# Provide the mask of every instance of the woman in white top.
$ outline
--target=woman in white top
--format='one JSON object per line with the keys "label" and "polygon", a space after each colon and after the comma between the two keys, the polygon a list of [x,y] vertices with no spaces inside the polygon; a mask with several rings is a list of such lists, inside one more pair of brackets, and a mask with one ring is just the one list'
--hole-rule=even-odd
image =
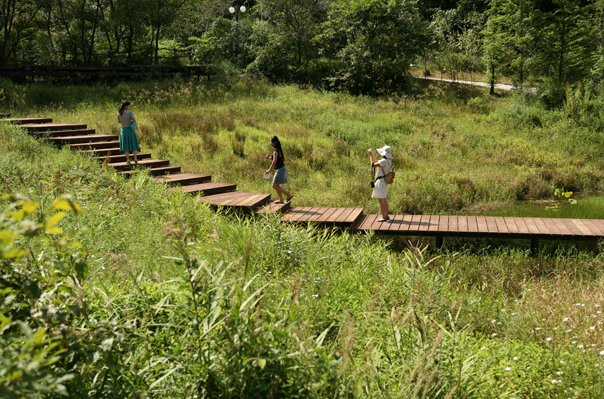
{"label": "woman in white top", "polygon": [[391,170],[392,166],[392,162],[391,147],[386,145],[376,151],[383,157],[379,161],[373,154],[372,148],[368,150],[370,157],[372,167],[376,168],[375,184],[372,195],[372,198],[376,198],[379,200],[381,211],[381,217],[376,221],[381,222],[389,221],[390,219],[388,215],[389,207],[387,200],[387,192],[388,188],[384,178]]}

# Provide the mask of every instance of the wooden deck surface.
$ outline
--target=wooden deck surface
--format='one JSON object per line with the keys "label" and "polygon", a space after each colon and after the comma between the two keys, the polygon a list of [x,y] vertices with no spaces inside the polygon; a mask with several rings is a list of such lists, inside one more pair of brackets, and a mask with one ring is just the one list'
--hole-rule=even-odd
{"label": "wooden deck surface", "polygon": [[304,223],[313,222],[331,224],[353,224],[362,214],[364,208],[345,208],[323,207],[291,207],[282,219],[283,221]]}
{"label": "wooden deck surface", "polygon": [[226,193],[211,195],[200,198],[200,202],[208,203],[213,206],[256,208],[264,204],[270,200],[271,194],[263,194],[238,191]]}
{"label": "wooden deck surface", "polygon": [[392,215],[389,222],[377,222],[381,215],[364,215],[356,228],[359,232],[372,230],[378,234],[419,236],[466,237],[479,237],[562,240],[597,240],[604,237],[604,220],[588,219],[534,218],[508,217],[470,216],[426,215]]}

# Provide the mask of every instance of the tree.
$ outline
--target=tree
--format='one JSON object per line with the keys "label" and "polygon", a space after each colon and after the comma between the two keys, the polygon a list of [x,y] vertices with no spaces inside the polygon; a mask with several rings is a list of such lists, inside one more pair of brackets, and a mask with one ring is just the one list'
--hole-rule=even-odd
{"label": "tree", "polygon": [[334,87],[346,89],[353,93],[369,93],[373,94],[397,91],[405,87],[410,63],[420,54],[427,41],[427,27],[420,17],[416,1],[410,0],[339,0],[334,3],[329,15],[329,19],[325,24],[325,33],[316,39],[322,42],[324,54],[331,53],[340,63],[331,80]]}

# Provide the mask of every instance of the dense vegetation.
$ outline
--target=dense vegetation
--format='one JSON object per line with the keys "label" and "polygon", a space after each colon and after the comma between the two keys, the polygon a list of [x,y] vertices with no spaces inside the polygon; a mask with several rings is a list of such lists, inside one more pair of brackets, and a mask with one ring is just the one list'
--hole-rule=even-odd
{"label": "dense vegetation", "polygon": [[[603,397],[602,258],[599,247],[553,251],[547,247],[538,259],[529,257],[525,242],[499,248],[496,242],[449,242],[450,252],[428,253],[421,245],[281,224],[277,219],[215,213],[191,197],[167,190],[141,171],[128,181],[81,153],[50,147],[15,127],[0,124],[1,227],[0,396],[5,397],[256,397],[492,397]],[[210,172],[243,188],[269,189],[259,182],[267,140],[273,132],[283,137],[285,151],[291,154],[292,183],[301,204],[364,205],[369,194],[366,147],[392,143],[400,173],[392,197],[398,211],[446,211],[518,198],[549,196],[558,185],[583,190],[601,190],[600,92],[584,87],[569,92],[561,110],[549,110],[541,95],[530,92],[500,98],[452,87],[417,88],[416,96],[373,99],[253,81],[205,84],[174,81],[104,87],[34,85],[18,86],[3,81],[3,98],[16,115],[48,115],[65,122],[85,122],[103,132],[114,131],[115,106],[121,98],[134,98],[144,148],[169,157],[190,170]],[[330,181],[331,192],[321,189]]]}
{"label": "dense vegetation", "polygon": [[375,214],[379,206],[369,196],[370,169],[366,149],[391,145],[400,182],[391,188],[391,209],[398,213],[439,213],[466,212],[472,208],[524,199],[552,199],[555,188],[587,194],[600,192],[604,187],[603,97],[595,87],[582,86],[568,92],[568,99],[560,109],[548,109],[550,97],[540,92],[491,97],[484,89],[417,84],[414,95],[394,96],[380,100],[289,86],[275,86],[265,82],[243,80],[236,82],[167,82],[88,86],[14,85],[5,81],[2,87],[6,103],[15,115],[48,116],[58,121],[87,124],[102,134],[117,134],[119,127],[115,120],[116,107],[125,97],[134,102],[134,111],[139,120],[141,145],[155,157],[165,158],[191,172],[212,174],[217,181],[238,183],[239,189],[265,192],[270,189],[260,177],[266,162],[263,157],[270,149],[267,141],[274,134],[282,139],[290,167],[291,187],[299,204],[318,206],[361,206]]}
{"label": "dense vegetation", "polygon": [[263,76],[277,82],[298,82],[338,91],[374,94],[400,92],[407,89],[410,64],[422,65],[424,75],[441,71],[454,77],[460,72],[478,73],[493,82],[503,75],[509,77],[518,85],[539,83],[552,90],[559,90],[560,85],[592,79],[600,80],[604,71],[603,32],[604,4],[602,0],[236,0],[142,0],[135,3],[123,0],[6,0],[0,4],[0,65],[31,64],[105,66],[156,64],[196,64],[213,65],[215,70]]}

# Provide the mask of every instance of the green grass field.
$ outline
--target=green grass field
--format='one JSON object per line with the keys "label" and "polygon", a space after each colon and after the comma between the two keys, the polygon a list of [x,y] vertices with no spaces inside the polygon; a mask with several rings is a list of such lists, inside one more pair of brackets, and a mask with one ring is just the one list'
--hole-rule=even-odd
{"label": "green grass field", "polygon": [[[522,398],[563,397],[600,398],[604,394],[603,373],[604,358],[602,254],[599,247],[547,246],[537,259],[529,256],[526,244],[468,241],[448,245],[449,251],[433,254],[415,243],[282,224],[275,218],[216,213],[184,194],[170,193],[142,172],[127,181],[79,153],[42,144],[15,127],[0,125],[0,185],[2,193],[21,193],[23,197],[2,197],[2,292],[12,292],[28,309],[23,313],[6,301],[2,311],[0,385],[2,396],[34,396],[40,380],[56,396],[62,386],[73,397],[339,397]],[[392,145],[398,177],[389,194],[394,212],[471,212],[523,199],[552,199],[554,188],[597,193],[602,185],[600,133],[568,118],[568,110],[548,111],[520,95],[489,98],[484,92],[445,86],[418,87],[414,97],[385,99],[361,98],[260,82],[205,84],[177,82],[124,84],[112,87],[13,85],[4,82],[3,94],[13,116],[51,116],[57,121],[87,123],[102,133],[118,131],[114,115],[120,99],[133,99],[143,147],[189,171],[212,173],[219,180],[237,183],[240,189],[270,192],[261,179],[270,135],[282,137],[297,205],[364,206],[369,213],[378,211],[370,196],[367,148]],[[66,194],[83,208],[81,213],[70,212],[58,222],[52,200]],[[53,363],[34,362],[37,355],[65,348]],[[597,212],[599,199],[582,199],[577,208]],[[8,238],[25,253],[8,260]],[[18,223],[16,214],[20,209],[33,209]],[[18,323],[21,319],[29,324],[39,341]],[[34,210],[25,198],[40,204]]]}

